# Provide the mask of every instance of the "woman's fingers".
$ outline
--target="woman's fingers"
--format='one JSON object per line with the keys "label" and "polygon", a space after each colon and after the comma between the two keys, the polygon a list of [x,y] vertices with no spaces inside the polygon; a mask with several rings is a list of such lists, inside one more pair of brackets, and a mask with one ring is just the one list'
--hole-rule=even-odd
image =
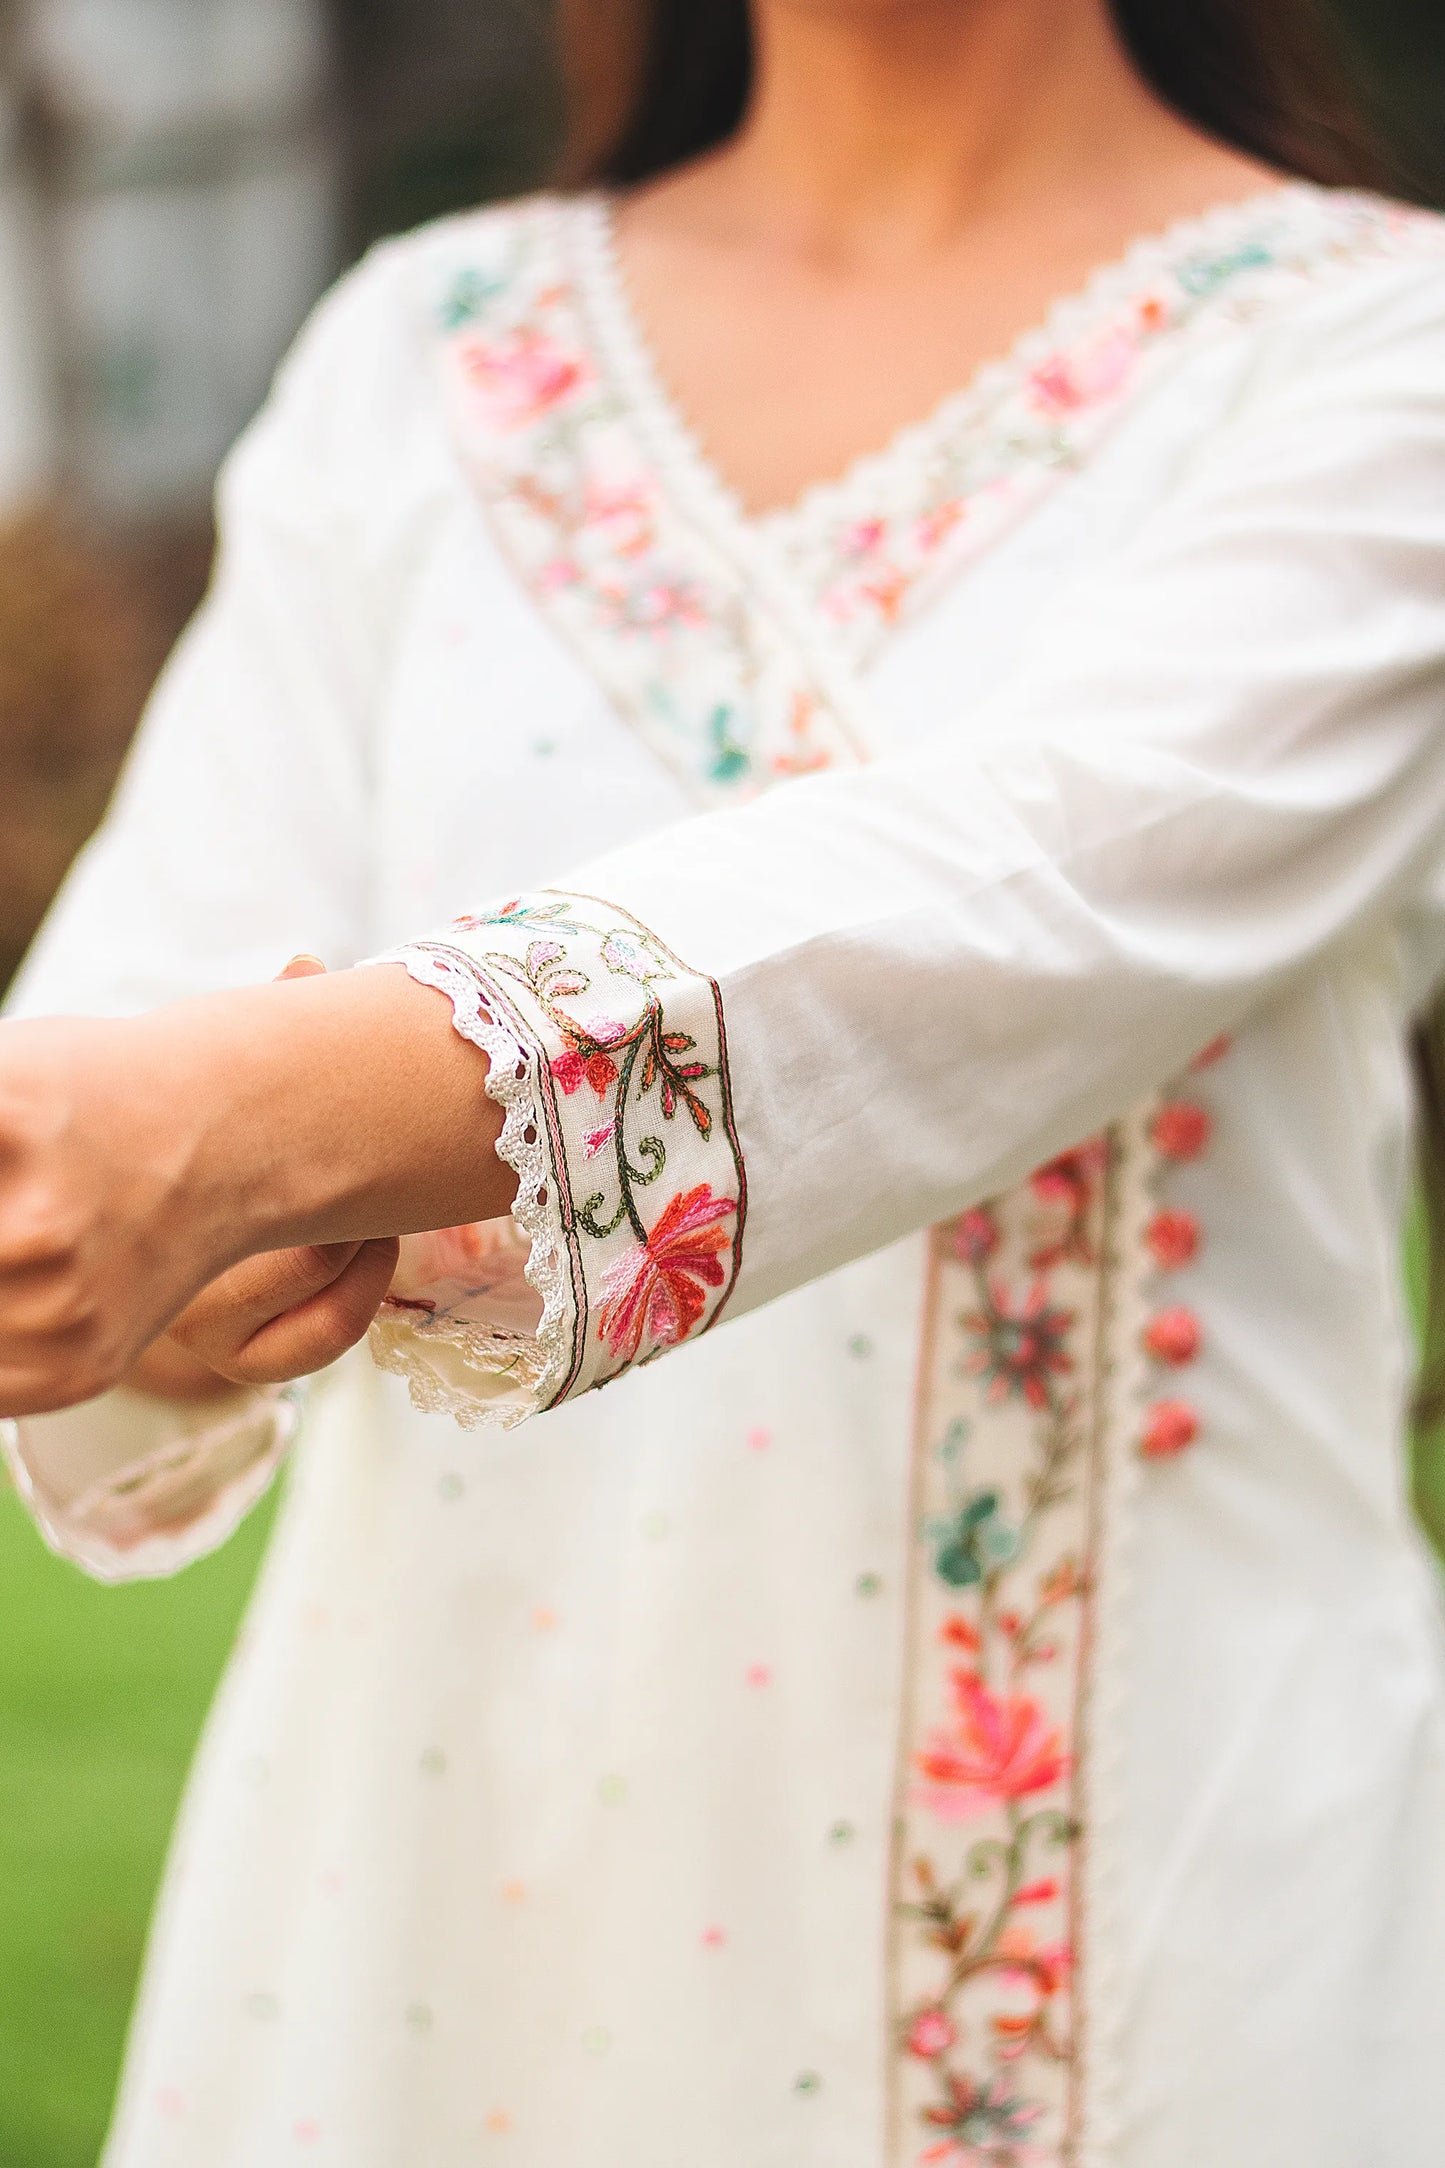
{"label": "woman's fingers", "polygon": [[243,1384],[277,1383],[310,1373],[333,1362],[364,1335],[396,1270],[398,1245],[394,1237],[363,1242],[311,1246],[257,1256],[230,1270],[197,1297],[171,1328],[172,1337],[224,1377]]}
{"label": "woman's fingers", "polygon": [[309,952],[301,952],[294,956],[277,976],[280,982],[326,974],[327,966],[320,958]]}

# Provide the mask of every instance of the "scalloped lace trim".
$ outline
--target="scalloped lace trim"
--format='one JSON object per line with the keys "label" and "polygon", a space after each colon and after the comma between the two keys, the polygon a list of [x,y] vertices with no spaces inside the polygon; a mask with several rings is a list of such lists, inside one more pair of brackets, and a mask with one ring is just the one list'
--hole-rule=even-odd
{"label": "scalloped lace trim", "polygon": [[524,1275],[542,1301],[542,1315],[532,1335],[507,1333],[457,1318],[427,1319],[386,1304],[370,1331],[370,1350],[378,1368],[405,1378],[413,1405],[423,1412],[450,1414],[463,1428],[510,1428],[550,1405],[560,1392],[570,1366],[577,1322],[564,1266],[565,1245],[554,1185],[543,1147],[545,1120],[535,1073],[540,1054],[486,1008],[484,982],[446,953],[408,947],[372,959],[377,963],[400,963],[415,980],[445,994],[452,1006],[454,1028],[488,1057],[487,1093],[504,1111],[497,1153],[518,1177],[512,1216],[530,1245]]}

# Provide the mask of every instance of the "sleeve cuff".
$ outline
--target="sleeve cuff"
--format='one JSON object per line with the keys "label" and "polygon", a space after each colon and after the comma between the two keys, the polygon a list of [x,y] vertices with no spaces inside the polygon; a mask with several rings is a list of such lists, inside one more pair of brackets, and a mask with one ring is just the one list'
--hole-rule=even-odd
{"label": "sleeve cuff", "polygon": [[519,1178],[512,1220],[413,1240],[371,1335],[378,1365],[405,1376],[418,1407],[449,1412],[462,1424],[507,1426],[610,1380],[707,1330],[719,1318],[737,1281],[746,1207],[745,1174],[732,1116],[722,1004],[716,983],[682,964],[649,930],[612,903],[557,891],[537,891],[370,961],[397,963],[450,998],[456,1029],[489,1057],[488,1091],[504,1112],[498,1152]]}
{"label": "sleeve cuff", "polygon": [[179,1406],[122,1390],[63,1413],[0,1423],[0,1447],[20,1496],[52,1550],[103,1582],[119,1582],[170,1575],[222,1545],[268,1487],[293,1439],[299,1417],[300,1387],[240,1392],[221,1404]]}

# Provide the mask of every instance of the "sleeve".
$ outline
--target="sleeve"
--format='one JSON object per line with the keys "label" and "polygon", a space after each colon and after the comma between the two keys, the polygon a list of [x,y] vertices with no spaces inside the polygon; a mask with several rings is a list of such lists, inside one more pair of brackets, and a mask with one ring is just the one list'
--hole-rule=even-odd
{"label": "sleeve", "polygon": [[413,974],[450,994],[458,1027],[488,1050],[542,1314],[532,1339],[497,1348],[448,1313],[384,1316],[377,1355],[397,1368],[432,1367],[465,1420],[504,1397],[509,1418],[607,1379],[783,1292],[997,1192],[1145,1097],[1205,1044],[1344,944],[1377,931],[1440,849],[1445,818],[1445,319],[1435,274],[1411,278],[1262,349],[1240,400],[1126,546],[1079,576],[1015,675],[980,709],[908,754],[787,784],[745,807],[701,816],[599,857],[549,891],[512,899],[400,953]]}
{"label": "sleeve", "polygon": [[[230,458],[218,491],[219,550],[213,589],[158,685],[107,819],[79,859],[38,938],[10,1000],[10,1014],[126,1014],[194,993],[271,978],[297,948],[316,949],[335,965],[353,962],[368,940],[370,829],[368,722],[377,670],[377,611],[366,594],[354,518],[340,482],[361,433],[348,409],[368,395],[358,381],[379,344],[375,317],[388,305],[386,264],[373,264],[343,283],[321,307],[280,375],[269,405]],[[171,1570],[217,1543],[269,1481],[295,1425],[295,1396],[256,1392],[190,1409],[117,1392],[78,1410],[7,1426],[4,1440],[14,1476],[54,1546],[104,1578]]]}

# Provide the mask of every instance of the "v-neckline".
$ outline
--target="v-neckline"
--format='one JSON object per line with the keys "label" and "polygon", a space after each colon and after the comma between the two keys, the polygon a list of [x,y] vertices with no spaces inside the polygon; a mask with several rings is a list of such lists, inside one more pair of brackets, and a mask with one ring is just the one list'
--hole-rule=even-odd
{"label": "v-neckline", "polygon": [[826,525],[859,515],[891,493],[898,478],[986,417],[998,403],[1058,349],[1073,344],[1182,259],[1218,250],[1262,223],[1308,209],[1319,211],[1351,193],[1287,179],[1241,198],[1232,198],[1137,237],[1115,256],[1101,261],[1076,287],[1064,291],[1000,353],[984,360],[925,414],[901,425],[879,445],[856,454],[839,472],[806,485],[787,503],[753,511],[712,454],[669,382],[633,298],[618,244],[614,196],[597,190],[569,201],[574,269],[605,373],[620,391],[667,471],[736,530],[788,550]]}

